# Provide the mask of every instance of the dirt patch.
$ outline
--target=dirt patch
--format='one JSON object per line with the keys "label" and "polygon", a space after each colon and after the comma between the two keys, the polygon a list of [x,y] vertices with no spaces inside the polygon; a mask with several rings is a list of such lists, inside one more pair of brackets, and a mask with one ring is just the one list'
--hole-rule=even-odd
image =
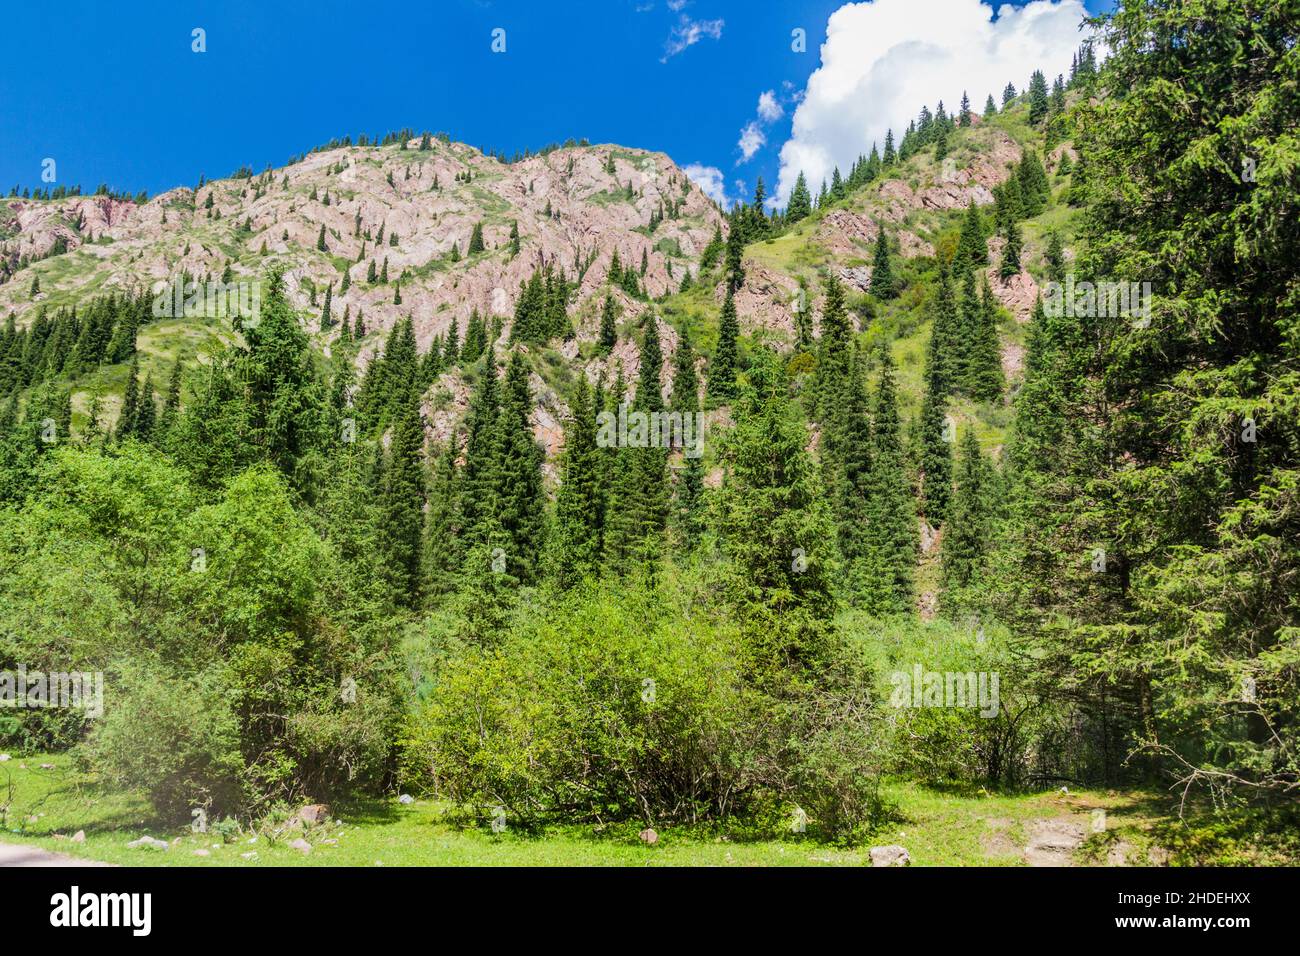
{"label": "dirt patch", "polygon": [[985,821],[988,828],[980,837],[981,850],[986,858],[1015,857],[1020,853],[1020,849],[1009,835],[1007,831],[1011,824],[1010,819],[1000,818],[990,818]]}
{"label": "dirt patch", "polygon": [[80,859],[31,846],[11,844],[0,844],[0,867],[99,867],[112,865],[95,861]]}
{"label": "dirt patch", "polygon": [[1082,822],[1067,817],[1034,820],[1027,825],[1029,839],[1024,851],[1026,865],[1040,867],[1055,867],[1074,866],[1074,852],[1081,846],[1086,836],[1086,828]]}

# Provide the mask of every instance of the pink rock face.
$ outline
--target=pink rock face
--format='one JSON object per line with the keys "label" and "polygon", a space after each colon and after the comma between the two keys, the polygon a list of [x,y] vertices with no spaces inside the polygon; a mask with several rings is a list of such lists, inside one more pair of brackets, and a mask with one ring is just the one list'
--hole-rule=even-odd
{"label": "pink rock face", "polygon": [[[12,262],[45,256],[61,235],[71,250],[85,246],[88,237],[113,243],[91,247],[100,263],[80,261],[65,287],[70,289],[97,280],[120,286],[169,278],[179,272],[218,277],[229,262],[237,279],[257,279],[273,264],[284,268],[291,301],[308,314],[318,312],[324,287],[335,285],[334,310],[364,309],[368,328],[384,332],[407,313],[413,317],[418,344],[424,349],[454,321],[463,329],[472,310],[504,318],[507,331],[521,284],[540,266],[550,264],[578,283],[578,306],[604,282],[614,250],[653,296],[678,287],[723,219],[715,205],[663,154],[603,146],[568,148],[508,165],[462,144],[435,142],[429,151],[418,150],[418,140],[406,148],[341,148],[307,155],[302,161],[249,178],[213,181],[196,190],[177,187],[141,205],[105,197],[79,197],[55,201],[9,200],[0,206],[0,255]],[[27,310],[29,280],[0,287],[0,310]],[[371,260],[379,270],[387,259],[390,283],[371,287],[365,281]],[[475,225],[482,224],[486,251],[468,258],[468,242]],[[509,238],[512,225],[518,225],[520,252],[512,255]],[[348,293],[340,293],[341,268],[352,278]],[[458,263],[447,259],[454,244],[462,257]],[[322,225],[327,251],[316,250]],[[395,286],[401,282],[402,304],[394,303]],[[651,214],[663,219],[650,231]],[[317,290],[317,306],[310,305],[312,287]]]}
{"label": "pink rock face", "polygon": [[1039,293],[1038,285],[1029,273],[1023,271],[1005,280],[1001,279],[996,268],[991,267],[986,271],[993,294],[1002,305],[1011,311],[1017,322],[1023,323],[1028,321]]}
{"label": "pink rock face", "polygon": [[[734,294],[738,323],[743,334],[751,334],[762,329],[774,331],[788,338],[794,336],[797,329],[796,308],[812,307],[812,303],[801,301],[799,297],[800,287],[796,279],[746,259],[744,284]],[[725,299],[726,289],[725,283],[721,283],[715,288],[713,297],[719,308]]]}

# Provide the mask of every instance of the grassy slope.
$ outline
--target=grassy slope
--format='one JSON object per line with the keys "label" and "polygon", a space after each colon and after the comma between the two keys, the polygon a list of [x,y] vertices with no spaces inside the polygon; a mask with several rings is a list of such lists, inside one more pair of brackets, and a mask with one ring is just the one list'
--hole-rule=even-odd
{"label": "grassy slope", "polygon": [[[276,842],[263,833],[250,845],[248,833],[225,845],[215,836],[154,825],[145,802],[135,796],[104,793],[65,756],[15,758],[0,766],[0,800],[12,800],[0,840],[123,865],[261,866],[266,865],[705,865],[862,865],[869,862],[866,848],[842,849],[796,838],[755,840],[713,831],[674,829],[662,831],[656,847],[640,843],[635,824],[597,833],[590,827],[552,828],[541,834],[493,833],[487,828],[459,828],[443,819],[444,806],[426,800],[403,806],[395,800],[366,800],[336,811],[343,822],[308,835],[315,848],[308,856],[285,845],[296,833]],[[873,836],[872,845],[901,844],[907,848],[915,865],[1020,865],[1029,821],[1073,814],[1086,825],[1093,807],[1106,807],[1112,827],[1127,840],[1141,841],[1138,829],[1150,819],[1137,797],[1087,792],[1066,797],[1053,793],[1009,796],[942,792],[896,782],[886,787],[886,795],[898,808],[895,821]],[[125,844],[144,835],[181,841],[169,850],[129,849]],[[84,845],[61,839],[81,829],[87,834]],[[209,849],[210,857],[194,856],[199,848]],[[256,860],[244,860],[240,854],[257,852]],[[336,839],[337,845],[320,845],[325,838]]]}
{"label": "grassy slope", "polygon": [[[899,370],[900,395],[906,418],[918,414],[923,392],[924,357],[931,327],[925,306],[937,273],[932,259],[896,260],[896,270],[910,287],[898,299],[882,305],[865,301],[866,297],[850,294],[850,304],[875,317],[862,322],[861,342],[868,345],[882,337],[893,341],[893,355]],[[860,257],[836,261],[813,237],[825,216],[840,207],[870,216],[877,207],[873,184],[815,212],[785,235],[747,246],[745,258],[801,281],[809,290],[820,290],[823,270],[829,265],[847,267],[869,263],[872,251],[864,248]],[[1019,143],[1042,151],[1043,136],[1028,126],[1025,107],[1019,104],[974,128],[957,130],[951,138],[951,156],[963,167],[997,131],[1005,133]],[[1076,234],[1079,211],[1068,208],[1061,199],[1062,181],[1053,177],[1054,200],[1040,216],[1022,222],[1025,266],[1040,284],[1044,281],[1042,256],[1049,230],[1060,230],[1068,245]],[[678,329],[687,324],[696,347],[708,355],[716,342],[719,307],[703,284],[687,292],[669,297],[660,306],[666,318]],[[951,402],[951,413],[960,427],[973,426],[984,450],[990,453],[1004,444],[1011,418],[1008,396],[1002,403],[974,403],[961,397]],[[934,246],[955,246],[963,211],[914,210],[903,225]],[[891,172],[887,178],[903,179],[914,186],[939,180],[939,166],[930,147]],[[1024,345],[1026,328],[1004,310],[1000,331],[1004,347]]]}

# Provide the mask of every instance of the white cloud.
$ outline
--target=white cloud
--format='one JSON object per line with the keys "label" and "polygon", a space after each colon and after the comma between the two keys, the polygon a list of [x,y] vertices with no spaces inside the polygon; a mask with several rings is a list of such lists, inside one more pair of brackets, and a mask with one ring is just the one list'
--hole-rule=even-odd
{"label": "white cloud", "polygon": [[681,14],[678,22],[674,27],[665,46],[665,54],[661,59],[661,63],[666,63],[668,59],[680,53],[701,40],[707,38],[716,40],[721,38],[723,28],[726,22],[722,19],[710,20],[693,20],[685,14]]}
{"label": "white cloud", "polygon": [[668,0],[667,5],[669,9],[675,12],[683,9],[688,4],[689,0]]}
{"label": "white cloud", "polygon": [[955,110],[965,89],[974,109],[981,111],[988,93],[998,99],[1008,80],[1024,90],[1033,69],[1043,69],[1049,79],[1068,70],[1071,56],[1081,42],[1080,23],[1086,15],[1082,0],[1037,0],[1019,8],[1004,3],[998,10],[980,0],[874,0],[843,5],[830,16],[819,68],[812,74],[793,117],[791,138],[782,146],[777,197],[784,206],[802,169],[813,191],[837,164],[845,174],[858,156],[868,153],[874,141],[883,148],[886,129],[893,128],[896,142],[923,104],[933,108],[940,99],[951,112]]}
{"label": "white cloud", "polygon": [[766,137],[757,122],[750,122],[742,129],[738,145],[742,155],[738,163],[749,161],[753,156],[766,142]]}
{"label": "white cloud", "polygon": [[773,89],[761,93],[758,102],[758,117],[766,123],[771,123],[782,117],[784,113],[782,106],[777,100]]}
{"label": "white cloud", "polygon": [[728,205],[723,174],[717,167],[705,166],[699,163],[692,163],[685,166],[683,170],[691,181],[697,185],[704,193],[725,209]]}

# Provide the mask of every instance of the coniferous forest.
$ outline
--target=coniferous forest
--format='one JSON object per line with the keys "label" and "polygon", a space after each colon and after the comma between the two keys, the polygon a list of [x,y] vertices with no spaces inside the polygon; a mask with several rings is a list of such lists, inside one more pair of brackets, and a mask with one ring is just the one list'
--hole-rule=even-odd
{"label": "coniferous forest", "polygon": [[[544,846],[683,848],[677,862],[724,862],[711,847],[759,864],[768,845],[870,865],[880,849],[923,863],[1281,864],[1300,860],[1300,16],[1289,2],[1127,0],[1084,24],[1069,73],[1006,76],[1007,88],[952,90],[823,183],[802,172],[778,208],[764,192],[722,207],[663,156],[575,141],[512,157],[417,130],[343,136],[284,165],[148,196],[15,187],[7,208],[57,211],[59,240],[42,249],[15,219],[0,226],[0,672],[102,674],[102,707],[0,707],[0,837],[49,848],[81,828],[98,859],[139,861],[132,838],[186,834],[231,865],[259,833],[283,863],[366,839],[325,824],[382,805],[477,840],[461,863],[509,838],[523,863],[584,861]],[[257,310],[159,309],[158,277],[189,287],[255,285]],[[150,210],[146,235],[72,221],[83,201]],[[949,833],[931,812],[976,813],[974,831]],[[76,801],[41,781],[38,765],[76,779]],[[1067,849],[1044,851],[1035,833],[1063,825]],[[83,797],[124,807],[110,826]]]}

